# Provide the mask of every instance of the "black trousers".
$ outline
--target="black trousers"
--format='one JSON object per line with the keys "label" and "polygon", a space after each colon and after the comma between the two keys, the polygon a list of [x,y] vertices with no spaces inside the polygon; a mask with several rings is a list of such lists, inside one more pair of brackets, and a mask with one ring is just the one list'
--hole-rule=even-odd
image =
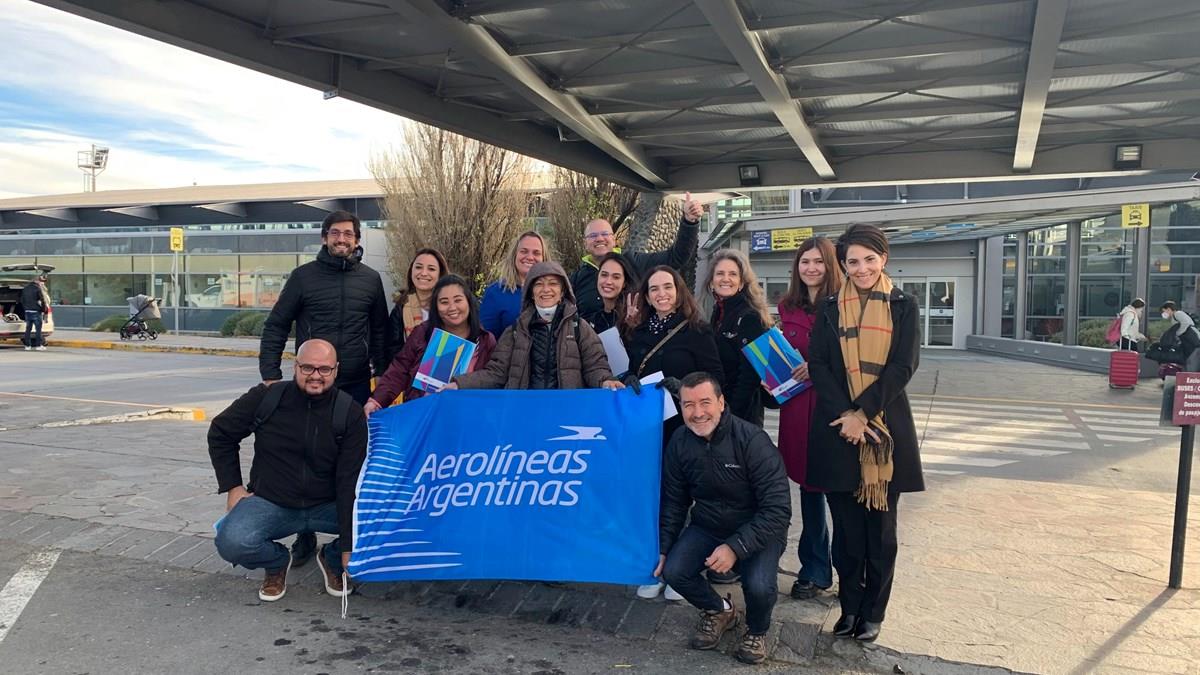
{"label": "black trousers", "polygon": [[832,561],[839,577],[839,600],[843,614],[855,615],[869,621],[882,622],[884,618],[892,587],[898,549],[897,538],[897,512],[899,493],[888,493],[888,511],[869,510],[849,492],[832,492],[827,494],[833,525],[832,548]]}

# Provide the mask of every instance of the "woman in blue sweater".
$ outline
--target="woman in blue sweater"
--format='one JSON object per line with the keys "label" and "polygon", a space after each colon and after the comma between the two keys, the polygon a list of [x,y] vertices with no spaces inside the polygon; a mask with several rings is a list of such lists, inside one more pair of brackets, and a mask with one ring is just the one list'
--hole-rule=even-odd
{"label": "woman in blue sweater", "polygon": [[542,236],[533,231],[527,231],[517,236],[509,253],[499,265],[498,280],[492,283],[485,288],[480,305],[480,317],[484,329],[498,338],[510,326],[515,323],[522,310],[522,289],[527,273],[536,263],[552,260],[549,248]]}

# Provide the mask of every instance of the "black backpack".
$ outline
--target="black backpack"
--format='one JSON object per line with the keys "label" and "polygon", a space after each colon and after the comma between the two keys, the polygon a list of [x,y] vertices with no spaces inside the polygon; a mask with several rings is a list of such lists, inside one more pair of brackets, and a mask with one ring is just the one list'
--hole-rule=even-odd
{"label": "black backpack", "polygon": [[[349,418],[353,405],[357,403],[349,394],[337,388],[331,415],[332,429],[336,445],[340,450],[349,425]],[[272,383],[256,410],[254,420],[250,428],[251,434],[255,433],[270,417],[276,410],[290,381]]]}

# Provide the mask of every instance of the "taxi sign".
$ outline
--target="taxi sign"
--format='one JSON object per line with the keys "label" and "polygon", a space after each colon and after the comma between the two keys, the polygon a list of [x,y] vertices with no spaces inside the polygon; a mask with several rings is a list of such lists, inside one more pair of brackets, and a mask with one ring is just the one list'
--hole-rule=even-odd
{"label": "taxi sign", "polygon": [[172,227],[170,230],[170,250],[174,252],[182,252],[184,249],[184,231],[182,227]]}

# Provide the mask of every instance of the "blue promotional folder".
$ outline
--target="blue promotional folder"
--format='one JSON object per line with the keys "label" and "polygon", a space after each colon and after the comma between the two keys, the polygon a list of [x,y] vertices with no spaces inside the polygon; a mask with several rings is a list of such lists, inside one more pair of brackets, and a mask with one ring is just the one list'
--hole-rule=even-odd
{"label": "blue promotional folder", "polygon": [[762,335],[742,348],[744,354],[779,403],[784,403],[811,386],[811,379],[799,382],[792,378],[793,369],[804,362],[803,357],[785,338],[779,329],[773,326]]}

